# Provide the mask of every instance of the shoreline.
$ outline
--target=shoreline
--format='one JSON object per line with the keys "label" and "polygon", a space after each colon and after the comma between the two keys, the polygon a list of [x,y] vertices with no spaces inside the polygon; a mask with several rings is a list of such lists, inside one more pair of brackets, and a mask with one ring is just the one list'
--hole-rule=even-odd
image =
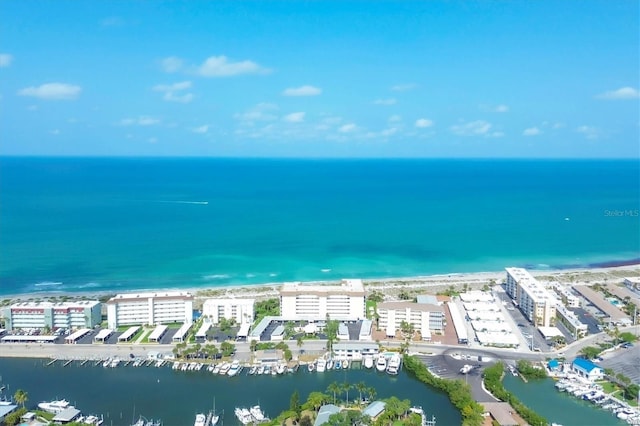
{"label": "shoreline", "polygon": [[[429,289],[435,292],[442,289],[467,285],[469,289],[476,289],[492,282],[501,283],[505,277],[505,270],[462,273],[455,273],[385,278],[362,278],[365,289],[369,291],[380,290],[411,290]],[[573,284],[582,283],[588,284],[596,280],[606,281],[612,278],[621,280],[626,277],[640,276],[640,258],[626,261],[605,262],[586,267],[573,267],[550,269],[540,269],[526,268],[533,276],[542,280]],[[257,299],[263,299],[277,295],[278,289],[286,282],[269,282],[271,283],[228,285],[210,287],[201,287],[169,288],[129,290],[123,293],[163,291],[182,291],[192,293],[196,298],[219,297],[225,298],[244,297],[253,297]],[[92,297],[97,298],[118,294],[117,290],[85,291],[71,292],[57,291],[0,295],[0,299],[16,301],[65,297],[73,299]],[[316,280],[300,282],[307,285],[335,285],[341,280]]]}

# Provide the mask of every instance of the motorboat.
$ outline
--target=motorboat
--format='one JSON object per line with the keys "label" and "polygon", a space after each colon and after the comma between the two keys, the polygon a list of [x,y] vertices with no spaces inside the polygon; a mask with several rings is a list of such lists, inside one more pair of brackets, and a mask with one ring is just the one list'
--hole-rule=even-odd
{"label": "motorboat", "polygon": [[286,371],[286,364],[282,363],[279,363],[276,368],[277,374],[284,374]]}
{"label": "motorboat", "polygon": [[223,375],[227,375],[231,367],[231,364],[227,362],[224,362],[220,367],[219,374]]}
{"label": "motorboat", "polygon": [[375,365],[378,372],[383,372],[385,371],[387,366],[387,362],[386,358],[382,355],[379,355],[377,361]]}
{"label": "motorboat", "polygon": [[391,375],[397,375],[399,371],[401,363],[401,358],[399,354],[394,354],[390,359],[388,362],[387,369],[386,367],[386,372]]}
{"label": "motorboat", "polygon": [[310,362],[307,366],[308,371],[311,372],[315,371],[315,362]]}
{"label": "motorboat", "polygon": [[57,414],[63,411],[68,408],[72,407],[69,402],[64,399],[60,400],[55,400],[47,402],[42,402],[37,405],[42,410],[53,414]]}
{"label": "motorboat", "polygon": [[340,370],[342,368],[342,364],[341,360],[336,360],[334,364],[334,369],[336,370]]}
{"label": "motorboat", "polygon": [[374,361],[373,356],[369,355],[368,355],[363,358],[363,364],[365,368],[369,369],[373,368],[374,364]]}
{"label": "motorboat", "polygon": [[331,359],[329,359],[326,364],[326,370],[330,370],[334,368],[334,361]]}
{"label": "motorboat", "polygon": [[341,365],[343,369],[348,369],[350,365],[350,361],[347,359],[346,359],[342,361]]}
{"label": "motorboat", "polygon": [[256,365],[252,365],[254,366],[251,366],[248,372],[249,375],[255,375],[257,371],[257,367],[258,368]]}
{"label": "motorboat", "polygon": [[228,372],[227,373],[228,376],[234,376],[238,374],[242,367],[241,366],[239,360],[234,360],[229,368]]}
{"label": "motorboat", "polygon": [[206,415],[202,413],[197,413],[195,419],[194,426],[207,426],[207,419]]}
{"label": "motorboat", "polygon": [[249,409],[251,415],[256,422],[260,423],[266,421],[267,419],[261,409],[259,405],[255,405]]}
{"label": "motorboat", "polygon": [[265,368],[265,366],[264,365],[260,365],[260,367],[259,365],[256,372],[259,376],[260,375],[264,374]]}
{"label": "motorboat", "polygon": [[317,360],[316,367],[316,371],[319,373],[321,373],[325,371],[327,363],[325,359],[324,358],[320,358]]}
{"label": "motorboat", "polygon": [[247,425],[254,422],[254,419],[251,413],[248,409],[236,407],[234,410],[234,413],[237,418],[243,425]]}
{"label": "motorboat", "polygon": [[159,420],[148,420],[141,416],[138,420],[138,421],[132,424],[131,426],[162,426],[162,422]]}

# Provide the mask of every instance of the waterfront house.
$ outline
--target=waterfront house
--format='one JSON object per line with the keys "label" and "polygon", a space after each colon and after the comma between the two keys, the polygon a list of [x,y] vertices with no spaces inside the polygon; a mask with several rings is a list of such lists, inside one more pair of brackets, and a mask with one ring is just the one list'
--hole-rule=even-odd
{"label": "waterfront house", "polygon": [[314,426],[319,426],[327,423],[331,415],[335,414],[340,412],[341,410],[338,406],[331,404],[327,404],[320,407],[319,411],[314,423]]}
{"label": "waterfront house", "polygon": [[573,362],[571,367],[572,371],[582,377],[592,381],[598,380],[604,378],[604,370],[600,367],[592,362],[586,359],[580,358],[576,358]]}
{"label": "waterfront house", "polygon": [[363,415],[369,416],[372,420],[376,420],[378,416],[384,412],[386,403],[382,401],[374,401],[367,406],[362,412]]}

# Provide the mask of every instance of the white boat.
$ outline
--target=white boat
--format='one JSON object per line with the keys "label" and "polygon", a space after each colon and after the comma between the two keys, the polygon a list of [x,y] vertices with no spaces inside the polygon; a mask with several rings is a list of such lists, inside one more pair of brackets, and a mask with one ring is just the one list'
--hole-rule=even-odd
{"label": "white boat", "polygon": [[244,425],[248,424],[253,423],[254,419],[251,413],[248,409],[244,408],[240,408],[236,407],[234,410],[234,413],[239,421]]}
{"label": "white boat", "polygon": [[331,359],[329,359],[326,364],[326,370],[330,370],[333,369],[334,365],[334,361]]}
{"label": "white boat", "polygon": [[316,369],[318,373],[324,372],[326,368],[326,360],[323,358],[319,358],[317,361],[316,365]]}
{"label": "white boat", "polygon": [[224,362],[220,367],[219,374],[223,375],[227,375],[227,374],[231,367],[231,364],[227,362]]}
{"label": "white boat", "polygon": [[388,374],[393,375],[397,375],[399,371],[401,363],[401,359],[399,355],[400,354],[394,354],[390,359],[387,366],[386,371]]}
{"label": "white boat", "polygon": [[89,425],[98,426],[102,425],[104,421],[102,417],[98,417],[94,415],[90,415],[86,417],[85,417],[83,421],[83,424]]}
{"label": "white boat", "polygon": [[387,362],[386,358],[382,355],[379,355],[376,363],[376,367],[377,371],[382,372],[384,372],[385,371],[387,366]]}
{"label": "white boat", "polygon": [[348,369],[350,365],[350,361],[347,359],[346,359],[342,361],[342,368],[344,369]]}
{"label": "white boat", "polygon": [[257,369],[256,374],[260,375],[264,374],[265,369],[264,365],[259,365]]}
{"label": "white boat", "polygon": [[241,369],[240,363],[238,360],[234,360],[231,365],[227,373],[228,376],[234,376],[238,374]]}
{"label": "white boat", "polygon": [[38,404],[38,407],[44,411],[55,414],[57,414],[68,408],[72,407],[69,402],[64,399],[60,400],[55,400],[47,402],[42,402]]}
{"label": "white boat", "polygon": [[309,372],[313,372],[315,369],[315,364],[314,362],[310,362],[307,366],[307,368]]}
{"label": "white boat", "polygon": [[253,365],[254,366],[251,366],[248,372],[249,375],[255,375],[257,371],[257,366]]}
{"label": "white boat", "polygon": [[372,356],[370,355],[368,355],[363,358],[363,364],[365,368],[369,369],[373,368],[374,364],[374,361]]}
{"label": "white boat", "polygon": [[216,364],[216,366],[215,364],[212,370],[212,374],[219,374],[220,368],[220,364]]}
{"label": "white boat", "polygon": [[196,416],[194,424],[194,426],[207,426],[207,420],[206,415],[202,413],[197,413]]}
{"label": "white boat", "polygon": [[279,363],[276,368],[277,374],[284,374],[286,371],[286,365],[283,363]]}
{"label": "white boat", "polygon": [[264,422],[268,420],[262,411],[259,405],[254,405],[256,406],[251,407],[249,411],[255,422],[261,423]]}

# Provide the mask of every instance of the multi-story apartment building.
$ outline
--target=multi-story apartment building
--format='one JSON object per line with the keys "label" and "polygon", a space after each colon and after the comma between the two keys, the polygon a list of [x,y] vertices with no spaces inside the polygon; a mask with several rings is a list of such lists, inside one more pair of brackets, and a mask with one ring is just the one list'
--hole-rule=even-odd
{"label": "multi-story apartment building", "polygon": [[577,339],[584,337],[588,333],[588,328],[587,324],[582,323],[574,313],[562,304],[557,304],[556,309],[557,321],[562,322],[563,324],[573,336]]}
{"label": "multi-story apartment building", "polygon": [[91,328],[101,323],[101,303],[98,301],[77,301],[73,302],[20,302],[4,308],[5,327],[10,330],[19,329],[41,329],[48,328],[52,330],[60,328],[68,329],[85,328]]}
{"label": "multi-story apartment building", "polygon": [[576,307],[580,307],[580,300],[578,296],[574,294],[571,288],[558,283],[554,283],[553,288],[555,292],[566,306],[574,308]]}
{"label": "multi-story apartment building", "polygon": [[362,281],[357,279],[342,280],[341,285],[313,285],[297,283],[285,283],[280,289],[280,298],[281,318],[288,320],[322,320],[329,319],[353,321],[365,318],[365,291]]}
{"label": "multi-story apartment building", "polygon": [[378,322],[378,327],[386,332],[388,336],[395,336],[397,330],[401,330],[402,323],[405,322],[413,326],[413,329],[420,332],[423,340],[430,340],[432,332],[442,333],[445,325],[445,315],[443,306],[423,303],[417,303],[406,301],[398,301],[396,302],[384,302],[377,304]]}
{"label": "multi-story apartment building", "polygon": [[107,301],[108,328],[114,329],[123,325],[155,325],[179,322],[191,324],[193,320],[193,296],[185,292],[147,292],[149,293],[119,294]]}
{"label": "multi-story apartment building", "polygon": [[534,325],[547,327],[552,326],[555,320],[557,300],[534,278],[525,269],[519,268],[506,268],[507,275],[506,284],[506,291],[515,301],[521,311]]}
{"label": "multi-story apartment building", "polygon": [[224,318],[229,320],[233,319],[238,324],[252,323],[254,319],[254,309],[255,299],[209,299],[204,302],[202,310],[202,315],[211,319],[211,321],[215,324],[219,323],[220,319]]}

